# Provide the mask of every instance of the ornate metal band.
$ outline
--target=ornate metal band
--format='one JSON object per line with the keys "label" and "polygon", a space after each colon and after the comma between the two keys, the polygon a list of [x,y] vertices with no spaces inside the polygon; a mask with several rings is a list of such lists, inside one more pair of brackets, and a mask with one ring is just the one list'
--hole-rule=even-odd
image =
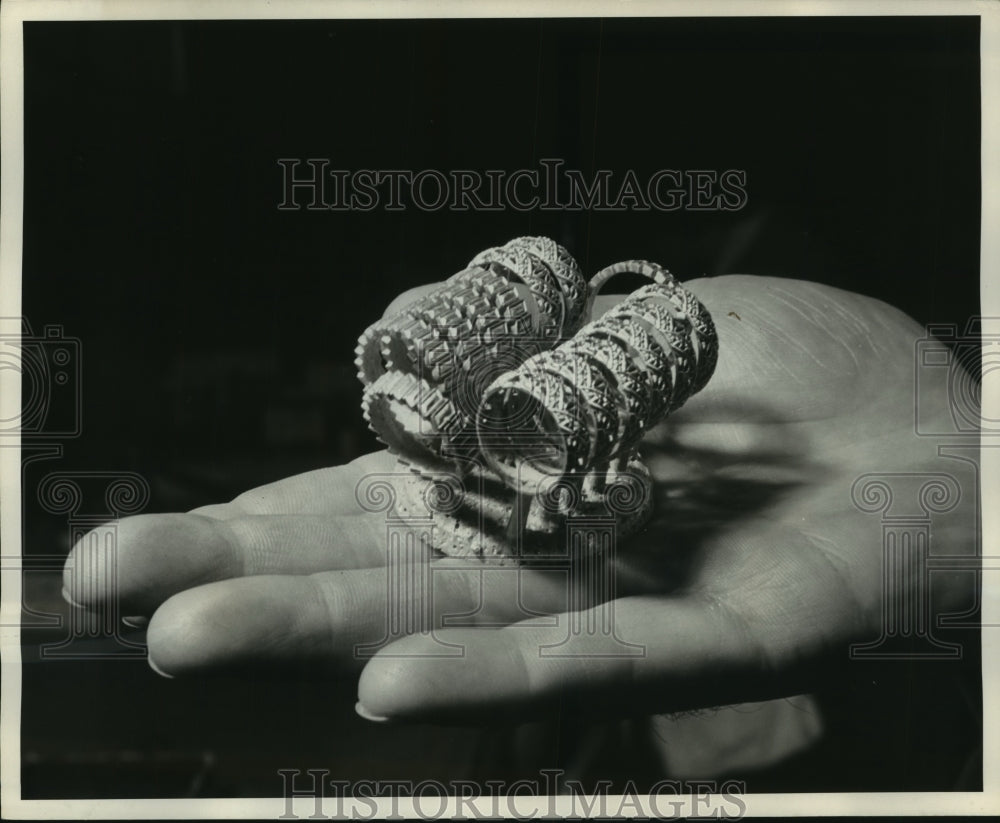
{"label": "ornate metal band", "polygon": [[389,448],[392,452],[409,461],[433,468],[452,467],[455,460],[468,456],[476,447],[472,420],[459,409],[443,394],[427,382],[411,374],[399,372],[386,372],[367,387],[363,394],[362,407],[364,416],[370,427]]}
{"label": "ornate metal band", "polygon": [[[370,426],[391,449],[416,467],[433,468],[482,455],[486,466],[508,486],[523,491],[559,477],[577,482],[615,458],[626,459],[644,433],[706,385],[718,360],[718,342],[712,318],[702,304],[663,267],[648,261],[623,261],[600,271],[587,285],[577,264],[563,247],[544,237],[521,237],[481,253],[440,288],[395,315],[370,326],[360,337],[355,360],[365,389],[363,407]],[[581,327],[594,295],[612,276],[627,272],[638,273],[651,281],[598,320]]]}
{"label": "ornate metal band", "polygon": [[[366,387],[364,405],[369,424],[390,448],[400,454],[416,453],[432,459],[436,444],[452,442],[474,419],[484,389],[499,376],[518,367],[526,358],[555,346],[569,329],[579,324],[587,287],[578,265],[563,247],[545,238],[519,238],[499,248],[490,249],[477,256],[469,266],[452,276],[440,287],[395,315],[371,325],[361,336],[355,351],[359,378]],[[431,397],[437,405],[429,412],[413,407],[418,397],[424,402]],[[440,411],[438,399],[447,403],[447,415]]]}
{"label": "ornate metal band", "polygon": [[[710,380],[717,359],[718,343],[713,322],[702,304],[661,266],[645,261],[626,261],[601,271],[591,282],[598,288],[615,274],[635,271],[653,280],[556,349],[527,359],[513,374],[504,375],[486,389],[477,419],[479,446],[489,466],[506,481],[526,491],[538,487],[541,474],[570,475],[583,471],[599,470],[612,457],[629,454],[645,432],[684,403]],[[506,425],[507,440],[495,438],[496,431]]]}

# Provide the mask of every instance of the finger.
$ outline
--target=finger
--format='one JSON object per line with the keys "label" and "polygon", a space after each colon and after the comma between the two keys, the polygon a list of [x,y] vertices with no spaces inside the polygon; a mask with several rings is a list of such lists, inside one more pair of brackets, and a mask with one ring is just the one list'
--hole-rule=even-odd
{"label": "finger", "polygon": [[[565,606],[565,588],[559,575],[528,574],[509,566],[489,568],[447,561],[431,564],[416,559],[387,569],[367,569],[320,573],[307,576],[266,576],[234,579],[185,590],[166,601],[152,616],[147,635],[151,665],[164,675],[175,676],[217,667],[296,661],[318,661],[336,668],[357,669],[384,643],[411,632],[424,632],[430,641],[447,619],[461,619],[473,625],[504,625],[546,608]],[[451,653],[449,647],[439,646],[438,653]]]}
{"label": "finger", "polygon": [[167,598],[186,588],[235,577],[274,574],[306,574],[327,570],[377,566],[385,563],[385,527],[384,514],[354,514],[342,516],[292,515],[244,516],[221,520],[194,514],[153,514],[136,516],[94,529],[72,548],[64,569],[64,585],[67,598],[78,606],[95,607],[115,599],[125,615],[148,615]]}
{"label": "finger", "polygon": [[394,471],[397,459],[384,450],[362,456],[347,464],[308,472],[271,483],[243,493],[228,503],[210,505],[194,509],[193,513],[222,520],[251,515],[294,514],[317,515],[345,515],[357,513],[360,509],[355,496],[355,488],[369,475]]}
{"label": "finger", "polygon": [[548,711],[555,705],[593,715],[621,716],[668,712],[792,694],[802,689],[805,672],[796,673],[793,661],[781,659],[780,639],[764,643],[758,632],[717,600],[696,596],[672,598],[627,598],[572,615],[559,614],[559,626],[543,625],[537,618],[491,632],[473,628],[443,630],[434,641],[461,647],[464,656],[452,658],[433,657],[427,638],[414,635],[397,641],[367,663],[359,682],[359,713],[374,720],[508,722]]}

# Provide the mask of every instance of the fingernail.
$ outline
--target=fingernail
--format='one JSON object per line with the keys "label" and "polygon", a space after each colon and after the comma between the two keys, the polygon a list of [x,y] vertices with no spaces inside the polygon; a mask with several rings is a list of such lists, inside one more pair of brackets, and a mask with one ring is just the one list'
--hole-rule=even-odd
{"label": "fingernail", "polygon": [[73,607],[82,609],[86,607],[75,601],[71,596],[68,589],[64,586],[62,589],[61,593],[64,600]]}
{"label": "fingernail", "polygon": [[355,710],[358,715],[364,719],[378,723],[385,723],[391,719],[388,717],[376,715],[370,712],[358,701],[355,705]]}
{"label": "fingernail", "polygon": [[122,618],[122,623],[129,627],[139,629],[145,628],[149,621],[148,617],[142,616],[130,616]]}
{"label": "fingernail", "polygon": [[154,672],[163,677],[169,679],[174,679],[174,676],[164,671],[156,665],[151,656],[147,656],[147,662],[150,667]]}

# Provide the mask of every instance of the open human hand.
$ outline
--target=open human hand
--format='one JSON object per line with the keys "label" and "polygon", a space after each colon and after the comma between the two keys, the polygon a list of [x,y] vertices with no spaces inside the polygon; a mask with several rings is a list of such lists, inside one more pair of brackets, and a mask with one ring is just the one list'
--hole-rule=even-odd
{"label": "open human hand", "polygon": [[[388,603],[385,514],[362,511],[355,497],[356,485],[369,474],[394,472],[394,458],[382,451],[343,465],[295,476],[188,513],[139,515],[117,523],[117,586],[85,570],[105,568],[86,553],[108,551],[99,541],[81,541],[70,554],[65,580],[68,597],[85,608],[117,596],[122,614],[151,616],[147,637],[150,665],[166,676],[189,676],[214,667],[316,660],[359,680],[359,711],[373,718],[486,720],[538,711],[559,700],[601,714],[655,713],[788,695],[814,686],[829,668],[847,660],[849,643],[877,638],[882,621],[882,537],[879,522],[852,503],[851,487],[862,474],[940,472],[937,441],[914,434],[914,346],[923,330],[902,312],[868,297],[805,281],[733,275],[685,283],[714,315],[721,347],[715,376],[704,390],[646,436],[639,449],[653,476],[654,514],[646,529],[619,547],[613,560],[614,601],[570,590],[565,572],[424,556],[413,561],[433,568],[433,587],[403,587],[408,602]],[[935,520],[934,540],[950,552],[971,554],[975,534],[972,479],[949,465],[964,487],[959,505]],[[945,422],[949,415],[945,369],[928,372],[938,405],[920,414]],[[569,625],[605,625],[611,614],[615,631],[579,632],[563,654],[542,653],[566,643]],[[940,604],[959,603],[961,578],[941,576]],[[392,625],[388,615],[425,615],[421,621]],[[374,655],[358,652],[387,638]],[[595,316],[613,302],[600,297]]]}

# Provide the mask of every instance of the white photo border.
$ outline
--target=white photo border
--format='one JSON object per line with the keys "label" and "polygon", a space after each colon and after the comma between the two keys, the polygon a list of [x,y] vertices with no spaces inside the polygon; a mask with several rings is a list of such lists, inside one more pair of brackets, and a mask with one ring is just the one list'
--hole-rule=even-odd
{"label": "white photo border", "polygon": [[[912,16],[978,16],[981,24],[982,203],[981,226],[981,315],[1000,319],[1000,194],[1000,5],[972,0],[779,2],[774,0],[628,1],[491,0],[470,4],[455,0],[288,0],[282,3],[260,0],[6,0],[0,8],[0,134],[2,181],[0,196],[0,316],[15,317],[21,314],[22,216],[24,186],[23,83],[24,79],[22,23],[35,20],[162,20],[513,17],[603,17]],[[23,800],[20,785],[20,710],[21,702],[20,641],[21,575],[8,573],[2,576],[2,614],[0,640],[2,655],[2,703],[0,709],[3,814],[11,819],[84,818],[131,819],[276,818],[288,812],[287,799]],[[984,745],[983,792],[808,793],[743,795],[747,816],[934,815],[1000,814],[1000,637],[996,631],[982,631],[983,721]],[[16,439],[0,451],[0,538],[6,555],[21,545],[20,446]],[[519,797],[515,808],[521,816],[573,814],[572,797]],[[21,409],[20,382],[11,369],[0,371],[0,419],[14,419]],[[1000,476],[995,449],[982,449],[982,500],[1000,500]],[[1000,588],[993,574],[983,575],[982,622],[1000,625]],[[1000,384],[983,376],[982,419],[1000,420]],[[983,546],[998,534],[997,509],[983,505]],[[306,819],[315,811],[312,798],[295,798],[292,810]],[[420,813],[409,798],[398,798],[395,813],[411,817]],[[388,799],[376,799],[379,814],[389,813]],[[622,799],[608,796],[608,808],[617,808]],[[692,814],[690,797],[678,814]],[[999,328],[983,328],[984,334],[1000,335]],[[443,816],[455,813],[454,802]]]}

